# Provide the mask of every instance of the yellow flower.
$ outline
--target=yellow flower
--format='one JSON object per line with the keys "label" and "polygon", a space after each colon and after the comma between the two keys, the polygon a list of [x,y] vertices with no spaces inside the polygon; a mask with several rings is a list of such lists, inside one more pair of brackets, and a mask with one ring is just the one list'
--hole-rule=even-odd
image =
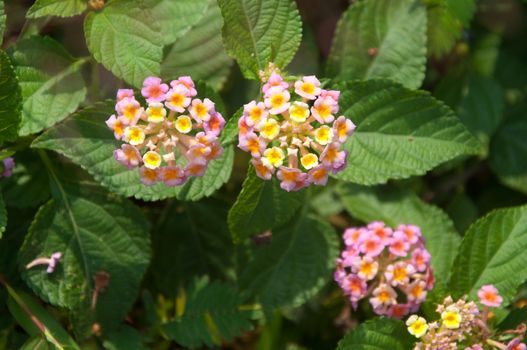
{"label": "yellow flower", "polygon": [[291,120],[297,123],[302,123],[306,121],[310,114],[309,107],[306,103],[300,102],[294,102],[289,109]]}
{"label": "yellow flower", "polygon": [[458,309],[454,307],[452,307],[442,312],[441,317],[443,321],[443,325],[449,329],[455,329],[459,328],[462,319]]}
{"label": "yellow flower", "polygon": [[266,149],[263,155],[262,162],[265,165],[269,167],[273,167],[277,168],[281,166],[283,164],[283,160],[285,157],[283,150],[278,147],[273,147],[269,149]]}
{"label": "yellow flower", "polygon": [[428,325],[426,321],[423,317],[419,317],[416,315],[411,315],[406,322],[407,328],[409,333],[413,335],[417,338],[419,338],[426,334],[428,330]]}
{"label": "yellow flower", "polygon": [[147,109],[146,112],[148,119],[149,122],[158,123],[163,121],[167,113],[162,103],[156,103],[158,102],[154,103],[151,103]]}
{"label": "yellow flower", "polygon": [[143,159],[144,164],[146,168],[153,169],[155,169],[159,167],[161,163],[161,157],[158,152],[153,151],[149,151],[144,154]]}
{"label": "yellow flower", "polygon": [[302,155],[301,162],[302,166],[306,169],[311,169],[317,166],[319,163],[317,155],[313,153],[308,153],[303,156]]}
{"label": "yellow flower", "polygon": [[318,143],[322,145],[326,145],[332,141],[333,139],[333,130],[328,126],[325,125],[315,130],[315,138]]}
{"label": "yellow flower", "polygon": [[177,130],[178,131],[184,134],[189,133],[192,129],[192,122],[189,116],[185,115],[181,115],[176,119],[175,126]]}
{"label": "yellow flower", "polygon": [[125,134],[124,136],[126,141],[135,146],[138,145],[142,144],[144,142],[145,136],[144,131],[139,127],[129,127],[125,129]]}
{"label": "yellow flower", "polygon": [[263,125],[260,131],[261,135],[265,137],[266,139],[271,140],[278,136],[278,135],[280,131],[280,127],[276,120],[271,118],[270,117]]}

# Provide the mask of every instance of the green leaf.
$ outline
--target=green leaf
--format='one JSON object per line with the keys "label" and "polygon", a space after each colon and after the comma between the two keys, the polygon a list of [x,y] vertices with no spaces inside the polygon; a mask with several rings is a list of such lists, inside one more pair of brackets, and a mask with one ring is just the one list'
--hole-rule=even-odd
{"label": "green leaf", "polygon": [[2,0],[0,0],[0,46],[3,42],[4,33],[6,26],[6,16],[4,8],[4,1]]}
{"label": "green leaf", "polygon": [[428,36],[428,55],[439,59],[450,52],[456,43],[461,38],[463,28],[462,24],[452,13],[444,2],[442,2],[429,7],[427,11],[428,15],[427,38]]}
{"label": "green leaf", "polygon": [[40,336],[36,336],[32,338],[31,338],[25,342],[19,350],[46,350],[50,349],[49,344],[46,340],[46,339]]}
{"label": "green leaf", "polygon": [[337,87],[341,92],[341,114],[351,118],[358,125],[354,134],[346,143],[344,147],[349,151],[347,168],[336,177],[344,180],[366,185],[385,183],[389,179],[400,179],[423,174],[440,164],[463,155],[477,154],[481,151],[479,143],[447,106],[423,91],[412,91],[392,82],[380,80],[341,83]]}
{"label": "green leaf", "polygon": [[476,0],[466,0],[462,1],[454,0],[443,0],[448,7],[451,13],[457,17],[465,26],[469,26],[468,25],[474,14],[476,9]]}
{"label": "green leaf", "polygon": [[227,284],[214,283],[206,284],[206,279],[193,283],[186,294],[186,301],[182,313],[174,321],[164,324],[162,328],[169,338],[186,347],[193,348],[205,345],[210,347],[214,345],[219,346],[223,340],[229,341],[241,334],[252,329],[252,325],[249,319],[251,315],[249,311],[241,311],[241,305],[244,300],[235,288]]}
{"label": "green leaf", "polygon": [[477,75],[471,75],[468,80],[468,84],[463,94],[463,98],[459,107],[459,116],[461,120],[468,129],[478,137],[483,144],[488,144],[492,136],[503,119],[503,114],[505,102],[505,98],[503,90],[497,82],[492,79]]}
{"label": "green leaf", "polygon": [[3,234],[6,228],[7,224],[7,212],[5,206],[5,205],[2,194],[0,191],[0,238],[2,238],[2,234]]}
{"label": "green leaf", "polygon": [[189,75],[198,80],[203,80],[218,90],[225,82],[229,73],[232,61],[225,51],[223,47],[221,35],[221,29],[223,22],[218,5],[215,0],[209,0],[207,9],[201,21],[192,27],[185,35],[181,37],[171,46],[165,49],[165,53],[161,68],[161,76],[166,79],[174,79],[180,76]]}
{"label": "green leaf", "polygon": [[238,140],[238,122],[241,117],[243,113],[243,107],[240,107],[226,122],[225,127],[220,136],[221,143],[225,146],[233,143]]}
{"label": "green leaf", "polygon": [[329,224],[314,217],[304,213],[291,222],[273,231],[272,241],[269,245],[255,248],[253,260],[249,262],[240,277],[240,284],[243,291],[247,290],[258,296],[261,303],[266,310],[281,306],[296,306],[300,305],[313,296],[328,282],[335,267],[335,260],[338,254],[338,242],[336,233]]}
{"label": "green leaf", "polygon": [[251,166],[246,179],[243,184],[242,189],[236,201],[229,212],[228,219],[228,223],[234,243],[239,243],[250,236],[274,229],[288,222],[303,204],[305,200],[305,191],[295,192],[287,192],[280,188],[279,181],[275,178],[269,181],[264,181],[256,176],[254,168]]}
{"label": "green leaf", "polygon": [[284,68],[293,58],[300,44],[302,35],[302,25],[297,7],[294,1],[290,0],[218,0],[225,23],[222,30],[223,40],[227,52],[236,59],[243,73],[247,78],[258,79],[258,71],[266,69],[269,63],[273,62],[278,68]]}
{"label": "green leaf", "polygon": [[80,14],[86,10],[87,6],[87,0],[36,0],[32,6],[31,6],[26,15],[27,18],[36,18],[48,16],[71,17]]}
{"label": "green leaf", "polygon": [[79,69],[86,60],[76,60],[56,41],[48,37],[38,37],[34,36],[18,42],[11,51],[12,60],[19,79],[24,101],[22,112],[22,119],[19,134],[23,136],[38,132],[62,120],[71,113],[75,111],[86,96],[86,87]]}
{"label": "green leaf", "polygon": [[141,336],[138,331],[131,327],[123,325],[118,330],[111,332],[107,335],[108,339],[103,342],[104,349],[109,350],[139,350],[143,349],[141,341]]}
{"label": "green leaf", "polygon": [[183,200],[195,201],[210,195],[222,186],[230,177],[234,155],[233,147],[227,147],[220,158],[211,162],[206,174],[202,177],[192,179],[182,186],[168,187],[160,183],[149,187],[141,184],[138,169],[129,170],[117,162],[113,156],[113,150],[119,148],[121,143],[115,139],[111,131],[107,128],[105,121],[113,112],[114,102],[109,102],[98,104],[80,111],[61,124],[45,132],[33,142],[32,147],[49,149],[60,153],[85,169],[98,181],[113,192],[126,196],[151,201],[174,197]]}
{"label": "green leaf", "polygon": [[0,144],[4,141],[14,141],[17,137],[21,117],[20,114],[22,100],[19,83],[14,69],[9,58],[4,51],[0,50]]}
{"label": "green leaf", "polygon": [[[142,0],[114,0],[107,3],[102,11],[89,13],[85,18],[84,29],[87,45],[96,60],[118,77],[137,87],[141,86],[145,78],[149,76],[158,76],[160,72],[160,64],[162,60],[162,49],[166,39],[160,33],[162,29],[160,21],[155,15],[152,9]],[[178,17],[172,20],[177,21]]]}
{"label": "green leaf", "polygon": [[[72,315],[80,315],[85,319],[91,318],[100,323],[105,331],[121,323],[137,297],[140,283],[148,265],[150,257],[149,225],[139,208],[127,200],[114,197],[99,187],[85,182],[80,187],[78,178],[68,183],[57,176],[48,159],[44,157],[50,174],[54,198],[40,208],[27,234],[23,245],[19,252],[19,261],[22,268],[35,259],[41,257],[48,257],[55,252],[61,252],[62,256],[54,272],[48,275],[44,266],[37,266],[23,272],[23,277],[34,291],[43,299],[55,305],[72,309]],[[106,274],[109,278],[107,285],[98,295],[95,309],[92,308],[92,298],[95,286],[94,277]]]}
{"label": "green leaf", "polygon": [[498,176],[501,182],[512,188],[527,194],[527,164],[525,160],[527,157],[527,140],[525,136],[527,131],[527,122],[525,118],[525,112],[527,106],[523,105],[509,117],[499,129],[491,142],[490,149],[490,163],[493,170]]}
{"label": "green leaf", "polygon": [[208,199],[195,203],[184,203],[176,202],[166,208],[162,216],[163,220],[152,237],[154,254],[152,264],[155,268],[152,272],[158,288],[164,295],[173,296],[178,292],[179,288],[188,283],[194,278],[200,276],[206,276],[216,279],[227,279],[234,265],[234,251],[226,221],[228,205],[220,201]]}
{"label": "green leaf", "polygon": [[411,349],[414,343],[414,340],[407,330],[402,321],[394,320],[386,318],[377,318],[361,324],[352,330],[343,338],[339,341],[337,350],[367,350],[380,349],[403,350]]}
{"label": "green leaf", "polygon": [[327,72],[329,76],[342,80],[381,78],[388,78],[400,83],[409,88],[417,88],[421,85],[425,75],[426,65],[426,33],[427,23],[426,8],[417,0],[372,0],[353,3],[339,21],[328,61]]}
{"label": "green leaf", "polygon": [[423,201],[412,191],[405,189],[380,187],[376,189],[347,184],[338,187],[338,192],[345,207],[353,216],[366,223],[377,220],[382,221],[392,227],[396,227],[400,224],[413,224],[419,226],[425,239],[425,244],[432,257],[432,265],[436,279],[440,282],[447,282],[454,258],[461,241],[460,237],[457,233],[450,218],[439,208]]}
{"label": "green leaf", "polygon": [[28,334],[33,336],[40,335],[44,337],[49,343],[54,345],[58,349],[80,349],[79,347],[62,327],[58,321],[53,318],[39,302],[29,295],[21,291],[16,291],[8,285],[4,284],[9,293],[8,306],[11,313]]}
{"label": "green leaf", "polygon": [[478,289],[483,285],[492,284],[498,289],[504,301],[504,306],[508,305],[516,293],[517,289],[527,278],[527,255],[523,253],[527,250],[527,206],[496,210],[482,218],[472,225],[466,233],[455,261],[450,283],[450,289],[456,297],[466,294],[476,301]]}

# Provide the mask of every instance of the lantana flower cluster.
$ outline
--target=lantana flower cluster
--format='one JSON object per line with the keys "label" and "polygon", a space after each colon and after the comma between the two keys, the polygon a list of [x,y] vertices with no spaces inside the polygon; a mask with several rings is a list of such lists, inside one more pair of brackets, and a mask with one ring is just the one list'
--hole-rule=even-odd
{"label": "lantana flower cluster", "polygon": [[499,307],[503,300],[498,291],[493,285],[483,285],[478,292],[479,301],[482,306],[482,311],[474,301],[469,301],[466,296],[454,302],[453,298],[449,296],[444,299],[443,303],[437,306],[436,310],[441,316],[440,320],[428,323],[423,317],[412,315],[406,321],[409,333],[419,339],[413,350],[456,350],[462,348],[469,350],[499,349],[508,350],[527,350],[526,345],[522,342],[525,336],[526,327],[523,323],[517,329],[506,331],[501,334],[492,334],[488,325],[489,307]]}
{"label": "lantana flower cluster", "polygon": [[361,299],[369,297],[369,301],[375,313],[395,318],[399,318],[416,311],[434,285],[434,279],[430,262],[431,256],[425,247],[420,228],[414,225],[401,225],[394,229],[388,227],[382,222],[373,222],[365,227],[356,227],[346,229],[343,235],[345,247],[337,261],[337,266],[334,277],[355,309]]}
{"label": "lantana flower cluster", "polygon": [[147,104],[145,109],[135,97],[132,89],[120,89],[117,93],[116,113],[107,120],[108,127],[113,130],[115,138],[125,142],[120,148],[114,151],[114,158],[129,169],[139,167],[142,182],[146,185],[152,185],[160,181],[169,187],[183,184],[190,177],[203,176],[210,161],[219,157],[223,151],[218,138],[225,125],[225,121],[221,114],[215,110],[215,104],[208,98],[202,99],[196,98],[197,93],[193,80],[186,75],[166,84],[156,77],[145,78],[141,93]]}
{"label": "lantana flower cluster", "polygon": [[347,152],[341,149],[343,144],[355,129],[355,124],[344,116],[338,116],[340,91],[323,89],[319,80],[314,76],[305,76],[291,84],[281,75],[274,71],[268,78],[264,78],[262,90],[264,101],[252,101],[244,106],[243,114],[239,121],[239,148],[251,154],[257,176],[265,180],[270,180],[275,173],[280,182],[281,188],[287,191],[297,191],[312,184],[325,186],[329,173],[336,173],[346,168]]}

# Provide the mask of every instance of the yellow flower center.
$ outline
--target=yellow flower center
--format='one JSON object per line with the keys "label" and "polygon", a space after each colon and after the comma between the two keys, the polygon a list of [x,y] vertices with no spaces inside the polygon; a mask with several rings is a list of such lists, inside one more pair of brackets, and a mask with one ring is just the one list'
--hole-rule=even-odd
{"label": "yellow flower center", "polygon": [[297,102],[292,105],[290,109],[290,116],[293,121],[298,123],[302,123],[306,121],[306,120],[309,116],[309,110],[306,104],[300,103]]}
{"label": "yellow flower center", "polygon": [[333,133],[331,128],[325,125],[315,130],[315,138],[318,143],[322,145],[325,145],[331,142],[333,137]]}
{"label": "yellow flower center", "polygon": [[148,117],[148,121],[151,122],[159,122],[163,121],[163,120],[166,115],[166,111],[162,104],[160,103],[154,103],[156,104],[151,104],[147,109],[146,113]]}
{"label": "yellow flower center", "polygon": [[441,316],[442,316],[443,323],[447,328],[451,329],[455,329],[459,328],[461,321],[461,316],[457,310],[452,310],[448,311],[448,310],[443,312]]}
{"label": "yellow flower center", "polygon": [[277,167],[281,166],[284,158],[285,158],[284,152],[280,148],[276,147],[271,147],[273,148],[269,149],[264,152],[264,156],[267,160],[272,166]]}
{"label": "yellow flower center", "polygon": [[318,164],[318,158],[316,154],[312,153],[305,154],[307,155],[302,156],[301,161],[302,166],[306,169],[311,169],[317,166]]}
{"label": "yellow flower center", "polygon": [[153,151],[149,151],[143,156],[143,160],[145,164],[145,168],[146,167],[150,169],[155,169],[159,167],[161,163],[161,157],[158,153]]}
{"label": "yellow flower center", "polygon": [[301,86],[301,90],[307,94],[313,94],[315,92],[315,88],[314,84],[308,82],[304,82]]}
{"label": "yellow flower center", "polygon": [[189,117],[185,115],[180,115],[176,120],[176,129],[180,132],[185,134],[191,131],[192,129],[192,123],[190,117]]}
{"label": "yellow flower center", "polygon": [[395,267],[393,271],[393,277],[395,281],[400,282],[404,280],[407,276],[407,273],[406,268],[402,267]]}
{"label": "yellow flower center", "polygon": [[276,120],[272,119],[268,119],[270,120],[266,121],[261,131],[261,133],[265,138],[270,140],[275,138],[279,133],[280,129],[278,124]]}
{"label": "yellow flower center", "polygon": [[271,97],[271,104],[273,108],[278,108],[283,105],[285,101],[285,96],[284,98],[283,94],[279,93],[280,94],[276,94]]}

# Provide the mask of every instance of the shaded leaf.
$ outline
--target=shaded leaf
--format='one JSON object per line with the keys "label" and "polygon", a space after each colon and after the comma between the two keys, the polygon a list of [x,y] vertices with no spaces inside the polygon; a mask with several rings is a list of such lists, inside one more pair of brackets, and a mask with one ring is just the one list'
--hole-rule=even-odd
{"label": "shaded leaf", "polygon": [[340,80],[387,78],[400,83],[409,88],[417,88],[421,85],[425,75],[426,63],[426,33],[427,23],[426,8],[417,0],[401,0],[397,1],[383,0],[372,0],[353,3],[339,21],[328,61],[327,74]]}
{"label": "shaded leaf", "polygon": [[9,58],[4,51],[0,50],[0,144],[4,141],[12,141],[16,139],[18,132],[21,117],[20,113],[22,100],[19,83],[14,69]]}
{"label": "shaded leaf", "polygon": [[76,60],[56,41],[48,37],[38,37],[34,36],[18,42],[12,49],[11,55],[20,84],[24,101],[22,112],[22,119],[19,134],[23,136],[38,132],[60,121],[77,109],[81,102],[85,100],[86,92],[85,84],[79,69],[86,60]]}
{"label": "shaded leaf", "polygon": [[131,327],[123,325],[118,330],[108,333],[107,338],[103,343],[104,348],[107,350],[139,350],[144,349],[141,342],[141,337],[138,331]]}
{"label": "shaded leaf", "polygon": [[279,181],[274,177],[269,181],[265,181],[257,177],[253,167],[251,166],[246,179],[243,184],[242,189],[236,201],[229,211],[228,220],[229,229],[231,232],[234,243],[239,243],[250,236],[274,229],[288,222],[302,205],[305,200],[305,191],[295,192],[287,192],[280,188]]}
{"label": "shaded leaf", "polygon": [[3,234],[6,228],[7,224],[7,212],[5,206],[5,205],[2,194],[0,191],[0,238],[2,238],[2,234]]}
{"label": "shaded leaf", "polygon": [[365,82],[350,82],[338,84],[338,88],[342,93],[340,98],[341,106],[339,113],[350,118],[358,125],[355,133],[343,146],[349,151],[347,168],[336,176],[340,179],[366,185],[384,183],[389,179],[400,179],[423,174],[440,164],[463,155],[479,154],[481,145],[446,105],[430,96],[427,92],[409,90],[395,83],[381,80],[373,80]]}
{"label": "shaded leaf", "polygon": [[145,200],[158,200],[173,197],[184,200],[190,200],[194,201],[210,195],[223,185],[229,178],[231,173],[234,154],[232,147],[227,147],[220,158],[211,162],[206,173],[203,177],[191,179],[181,186],[173,187],[168,187],[161,183],[149,187],[144,185],[140,181],[138,169],[129,170],[116,161],[113,156],[113,151],[121,146],[121,142],[115,139],[112,132],[106,126],[105,121],[113,112],[114,105],[112,101],[98,104],[80,111],[72,116],[62,124],[44,133],[33,142],[32,147],[50,149],[64,155],[87,170],[94,178],[113,192],[129,197],[133,196]]}
{"label": "shaded leaf", "polygon": [[439,3],[429,7],[427,11],[428,15],[427,38],[428,36],[428,55],[437,58],[439,58],[449,53],[453,48],[456,43],[462,36],[463,25],[450,10],[444,1],[440,1]]}
{"label": "shaded leaf", "polygon": [[366,350],[381,349],[404,350],[411,349],[414,343],[414,340],[407,330],[402,321],[394,320],[386,318],[377,318],[361,324],[352,330],[343,338],[338,342],[337,350]]}
{"label": "shaded leaf", "polygon": [[505,307],[516,294],[517,289],[527,278],[527,255],[523,253],[527,248],[527,206],[523,206],[494,211],[475,222],[468,230],[465,235],[455,261],[450,283],[450,289],[456,297],[468,294],[470,298],[475,300],[477,291],[482,285],[493,284],[499,291],[504,300]]}
{"label": "shaded leaf", "polygon": [[4,1],[2,0],[0,0],[0,46],[3,42],[3,39],[4,33],[6,26],[6,17],[4,7]]}
{"label": "shaded leaf", "polygon": [[302,35],[302,26],[299,13],[294,1],[290,0],[219,0],[218,2],[225,22],[222,31],[224,45],[228,53],[236,59],[243,73],[247,78],[258,79],[258,71],[267,68],[269,62],[273,62],[280,68],[284,68],[293,58],[300,44]]}
{"label": "shaded leaf", "polygon": [[37,18],[47,16],[51,16],[68,17],[77,15],[81,13],[86,10],[87,6],[87,0],[36,0],[32,6],[31,6],[26,15],[27,18]]}

